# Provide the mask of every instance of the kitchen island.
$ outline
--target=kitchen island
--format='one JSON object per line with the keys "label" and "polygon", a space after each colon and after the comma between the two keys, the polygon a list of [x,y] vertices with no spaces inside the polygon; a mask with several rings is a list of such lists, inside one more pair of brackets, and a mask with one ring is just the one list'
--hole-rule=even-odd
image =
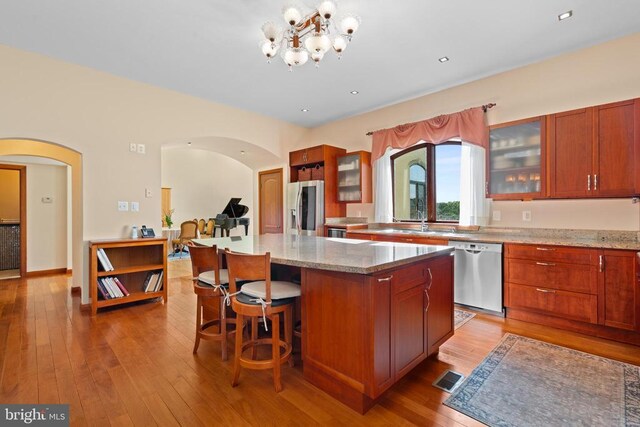
{"label": "kitchen island", "polygon": [[303,376],[309,381],[360,413],[365,413],[387,389],[439,348],[453,333],[453,248],[449,247],[307,236],[280,235],[195,239],[195,244],[212,245],[240,252],[256,254],[270,252],[272,263],[300,268]]}

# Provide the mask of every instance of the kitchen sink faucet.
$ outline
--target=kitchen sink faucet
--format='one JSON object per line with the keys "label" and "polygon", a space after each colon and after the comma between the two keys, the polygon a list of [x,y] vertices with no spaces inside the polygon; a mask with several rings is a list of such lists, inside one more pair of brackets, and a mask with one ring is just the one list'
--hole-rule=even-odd
{"label": "kitchen sink faucet", "polygon": [[427,223],[426,222],[426,218],[423,212],[419,210],[417,212],[418,218],[421,222],[421,231],[423,232],[427,231],[429,227]]}

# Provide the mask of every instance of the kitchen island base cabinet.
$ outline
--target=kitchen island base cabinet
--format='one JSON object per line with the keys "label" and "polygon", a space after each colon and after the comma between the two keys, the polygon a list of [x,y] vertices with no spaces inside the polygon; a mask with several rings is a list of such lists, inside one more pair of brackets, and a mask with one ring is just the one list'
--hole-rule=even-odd
{"label": "kitchen island base cabinet", "polygon": [[365,413],[384,392],[429,355],[437,352],[440,345],[453,334],[453,257],[447,254],[369,275],[336,272],[302,268],[302,336],[304,365],[303,370],[306,379],[358,412]]}

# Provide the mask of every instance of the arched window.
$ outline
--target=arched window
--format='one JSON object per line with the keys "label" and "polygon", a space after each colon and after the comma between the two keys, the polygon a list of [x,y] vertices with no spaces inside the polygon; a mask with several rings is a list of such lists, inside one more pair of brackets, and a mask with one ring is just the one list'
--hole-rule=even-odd
{"label": "arched window", "polygon": [[391,157],[393,180],[393,217],[398,220],[418,220],[423,217],[432,222],[455,222],[459,220],[461,146],[459,142],[448,142],[439,145],[427,144],[419,144],[395,154]]}

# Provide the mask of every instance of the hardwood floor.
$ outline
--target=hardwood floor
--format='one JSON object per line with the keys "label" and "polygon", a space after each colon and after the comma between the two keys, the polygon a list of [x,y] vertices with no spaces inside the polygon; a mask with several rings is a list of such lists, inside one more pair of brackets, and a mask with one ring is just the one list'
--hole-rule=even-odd
{"label": "hardwood floor", "polygon": [[456,425],[475,426],[481,424],[443,405],[447,394],[430,385],[445,368],[468,375],[498,342],[505,332],[511,332],[640,365],[640,348],[545,327],[479,314],[464,326],[442,347],[439,354],[423,363],[386,393],[376,406],[362,417],[303,380],[300,362],[293,369],[285,365],[282,370],[283,392],[274,393],[271,372],[241,372],[239,387],[230,387],[232,362],[221,362],[218,343],[202,341],[197,355],[192,354],[194,336],[196,300],[192,290],[189,259],[169,263],[169,304],[150,303],[104,311],[93,317],[79,310],[79,298],[70,294],[70,280],[66,275],[0,281],[0,403],[70,403],[72,425],[314,425]]}

